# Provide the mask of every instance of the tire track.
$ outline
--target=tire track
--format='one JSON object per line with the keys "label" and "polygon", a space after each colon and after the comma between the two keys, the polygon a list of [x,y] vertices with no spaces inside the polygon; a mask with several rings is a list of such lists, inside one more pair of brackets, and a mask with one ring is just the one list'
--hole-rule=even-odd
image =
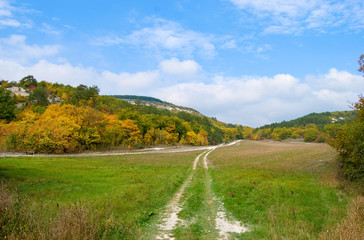
{"label": "tire track", "polygon": [[178,214],[182,209],[181,205],[182,206],[184,202],[180,203],[180,200],[183,195],[185,191],[185,189],[191,182],[193,176],[196,170],[197,165],[201,156],[207,152],[211,150],[210,149],[206,151],[205,151],[196,157],[194,161],[192,171],[179,190],[174,196],[172,199],[172,201],[168,204],[166,212],[164,213],[164,217],[158,227],[159,229],[159,233],[156,237],[156,239],[174,239],[173,236],[173,231],[176,227],[178,223],[182,223],[182,220],[178,218]]}
{"label": "tire track", "polygon": [[[168,205],[162,219],[160,224],[158,226],[158,234],[155,239],[169,239],[167,240],[175,239],[173,236],[173,231],[180,225],[185,222],[177,216],[183,208],[183,205],[185,201],[181,202],[181,198],[185,193],[185,189],[190,185],[198,164],[200,158],[204,155],[202,165],[205,170],[208,177],[206,179],[207,183],[206,186],[207,196],[205,200],[208,202],[212,212],[211,220],[215,218],[212,222],[212,228],[215,228],[216,232],[216,239],[221,239],[225,240],[230,238],[231,233],[235,233],[239,234],[250,230],[238,221],[227,217],[227,212],[223,205],[223,202],[214,195],[211,184],[212,182],[211,177],[208,173],[209,164],[208,155],[217,148],[236,144],[238,141],[228,144],[211,147],[196,157],[194,161],[192,171]],[[208,216],[202,216],[210,218]]]}
{"label": "tire track", "polygon": [[[243,226],[240,222],[232,219],[228,220],[227,216],[227,212],[223,205],[223,202],[219,199],[214,196],[213,197],[213,199],[217,208],[215,220],[215,226],[219,233],[219,235],[218,239],[229,239],[230,233],[236,233],[238,234],[243,233],[249,231],[249,229],[248,228]],[[207,171],[208,169],[208,155],[216,149],[216,148],[226,146],[230,146],[235,144],[239,141],[236,141],[226,145],[222,145],[215,147],[209,151],[207,153],[204,157],[204,167]],[[213,194],[213,192],[211,188],[211,184],[208,185],[208,190]],[[210,175],[208,180],[212,181]]]}

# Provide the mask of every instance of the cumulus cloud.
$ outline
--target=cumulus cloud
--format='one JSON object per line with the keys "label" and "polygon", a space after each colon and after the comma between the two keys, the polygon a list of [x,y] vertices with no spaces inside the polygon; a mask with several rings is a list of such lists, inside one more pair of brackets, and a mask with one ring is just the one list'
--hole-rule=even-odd
{"label": "cumulus cloud", "polygon": [[324,89],[326,88],[331,89],[337,91],[348,91],[358,89],[362,89],[364,84],[364,80],[362,76],[357,75],[353,75],[345,71],[338,71],[337,69],[333,68],[332,67],[327,74],[316,76],[308,76],[306,77],[306,81],[315,89]]}
{"label": "cumulus cloud", "polygon": [[103,94],[136,94],[145,91],[158,81],[159,77],[159,70],[131,73],[126,72],[116,73],[108,71],[99,72],[94,69],[81,66],[74,66],[67,62],[61,63],[52,63],[46,60],[42,60],[31,66],[24,66],[18,63],[12,61],[2,60],[0,58],[0,71],[2,75],[1,78],[12,80],[19,80],[25,76],[32,75],[39,81],[43,80],[76,86],[80,84],[92,85],[96,85],[100,87]]}
{"label": "cumulus cloud", "polygon": [[155,70],[154,71],[150,71],[133,73],[129,73],[125,72],[117,74],[108,71],[104,71],[99,78],[100,80],[102,79],[107,87],[105,90],[109,92],[114,92],[116,95],[119,91],[123,93],[134,94],[139,91],[140,92],[144,92],[155,84],[156,84],[160,77],[159,71]]}
{"label": "cumulus cloud", "polygon": [[51,45],[39,46],[35,44],[33,45],[28,45],[26,42],[26,36],[22,35],[12,35],[7,38],[0,38],[0,55],[2,59],[7,59],[16,60],[21,63],[27,63],[32,60],[54,55],[58,53],[60,49],[60,45]]}
{"label": "cumulus cloud", "polygon": [[244,11],[248,11],[258,18],[265,19],[264,23],[265,33],[286,34],[298,33],[308,29],[311,29],[321,31],[326,31],[330,28],[340,26],[345,26],[349,29],[353,30],[364,29],[364,20],[362,17],[364,13],[364,5],[363,1],[357,0],[337,2],[338,1],[320,0],[297,1],[293,0],[230,0],[235,6]]}
{"label": "cumulus cloud", "polygon": [[165,73],[169,75],[173,75],[178,77],[189,78],[196,76],[201,70],[202,68],[196,61],[192,60],[188,60],[180,61],[180,60],[176,58],[172,58],[170,59],[161,61],[159,65],[163,73]]}
{"label": "cumulus cloud", "polygon": [[221,76],[217,77],[210,83],[200,83],[196,82],[184,83],[153,90],[154,95],[162,99],[178,104],[193,107],[210,116],[215,116],[224,121],[238,123],[242,123],[251,126],[260,126],[268,123],[288,120],[299,117],[312,112],[317,112],[347,110],[349,109],[349,102],[355,102],[359,93],[364,92],[364,85],[358,85],[361,76],[353,75],[347,72],[331,69],[327,74],[316,76],[310,76],[307,80],[303,82],[289,74],[279,74],[272,77],[253,77],[245,76],[238,78],[234,78]]}

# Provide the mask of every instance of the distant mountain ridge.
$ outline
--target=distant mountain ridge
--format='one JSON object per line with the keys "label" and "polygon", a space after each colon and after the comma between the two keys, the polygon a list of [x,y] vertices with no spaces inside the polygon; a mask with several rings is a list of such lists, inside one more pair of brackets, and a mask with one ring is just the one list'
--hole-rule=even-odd
{"label": "distant mountain ridge", "polygon": [[154,106],[154,107],[166,109],[172,111],[181,111],[196,114],[201,114],[196,110],[192,108],[181,106],[176,105],[165,101],[160,100],[160,99],[148,96],[128,95],[108,95],[108,96],[127,101],[132,104],[139,104],[147,106]]}
{"label": "distant mountain ridge", "polygon": [[114,97],[119,99],[128,100],[136,100],[138,99],[142,101],[148,101],[152,102],[167,103],[157,98],[152,97],[148,96],[129,95],[110,95],[108,96]]}
{"label": "distant mountain ridge", "polygon": [[315,124],[319,126],[321,125],[332,124],[344,124],[351,121],[355,118],[357,114],[356,111],[336,111],[334,112],[312,113],[296,119],[288,121],[283,121],[279,123],[276,123],[268,124],[258,128],[259,129],[273,128],[286,127],[288,128],[293,127],[303,127],[309,124]]}

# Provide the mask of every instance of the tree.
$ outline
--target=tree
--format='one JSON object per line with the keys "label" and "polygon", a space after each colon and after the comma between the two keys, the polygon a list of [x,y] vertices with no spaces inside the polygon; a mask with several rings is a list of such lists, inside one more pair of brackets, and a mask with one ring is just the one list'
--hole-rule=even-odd
{"label": "tree", "polygon": [[2,87],[0,87],[0,119],[4,119],[8,121],[9,121],[15,118],[15,111],[14,113],[16,106],[16,102],[13,98],[12,99],[11,92],[7,90]]}
{"label": "tree", "polygon": [[[350,180],[359,181],[364,181],[364,97],[359,95],[359,101],[354,104],[354,108],[357,112],[357,116],[355,120],[346,124],[341,131],[337,132],[335,138],[328,143],[335,148],[339,152],[341,156],[339,160],[340,165],[343,175]],[[364,55],[362,55],[359,60],[359,71],[364,72]]]}
{"label": "tree", "polygon": [[363,72],[364,74],[364,54],[362,55],[361,55],[358,61],[359,65],[359,69],[358,70],[359,72]]}
{"label": "tree", "polygon": [[80,103],[79,102],[79,101],[84,100],[86,101],[97,96],[98,96],[100,90],[99,89],[97,86],[87,87],[86,85],[80,84],[82,85],[77,86],[73,93],[73,95],[71,99],[71,103],[76,104]]}
{"label": "tree", "polygon": [[29,75],[21,79],[19,83],[21,87],[26,88],[24,89],[28,89],[32,87],[37,87],[37,80],[31,75]]}
{"label": "tree", "polygon": [[358,114],[357,118],[353,122],[347,123],[339,133],[337,133],[336,138],[332,139],[329,143],[339,152],[341,157],[339,161],[342,172],[344,176],[351,180],[359,180],[364,181],[364,98],[362,95],[358,101],[354,106]]}
{"label": "tree", "polygon": [[31,91],[30,95],[29,96],[29,101],[30,101],[36,105],[42,106],[46,106],[49,105],[50,101],[49,103],[47,91],[45,87],[38,87]]}

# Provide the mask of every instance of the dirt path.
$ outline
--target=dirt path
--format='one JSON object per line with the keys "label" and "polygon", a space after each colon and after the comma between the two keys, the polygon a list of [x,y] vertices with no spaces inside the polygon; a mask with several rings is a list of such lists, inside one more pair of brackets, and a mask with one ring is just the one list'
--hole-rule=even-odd
{"label": "dirt path", "polygon": [[[170,203],[167,207],[160,224],[158,226],[159,232],[155,239],[174,239],[174,232],[177,228],[182,229],[186,229],[191,222],[186,222],[177,215],[183,210],[185,202],[188,197],[186,197],[181,201],[186,193],[186,189],[191,185],[191,181],[198,181],[192,179],[196,178],[204,184],[205,192],[204,198],[205,210],[200,212],[194,217],[195,221],[203,219],[204,225],[209,235],[206,239],[230,239],[231,232],[232,233],[240,234],[249,230],[239,222],[227,217],[227,213],[223,205],[222,201],[216,198],[212,190],[212,181],[208,171],[208,160],[207,156],[217,148],[232,145],[238,142],[234,142],[234,143],[212,147],[197,156],[193,164],[193,169],[191,173],[185,181],[182,186],[172,199]],[[201,165],[204,170],[203,174],[194,176],[198,165]],[[199,164],[199,159],[204,155],[203,162]]]}
{"label": "dirt path", "polygon": [[199,147],[191,146],[165,146],[167,147],[151,148],[147,148],[139,150],[124,150],[116,151],[94,152],[89,152],[69,154],[32,154],[20,153],[4,152],[0,152],[0,157],[75,157],[96,156],[107,156],[130,155],[147,154],[156,153],[174,153],[183,152],[198,151],[202,150],[211,149],[211,146],[197,146]]}
{"label": "dirt path", "polygon": [[[215,200],[215,205],[217,205],[217,211],[215,221],[216,225],[216,229],[219,231],[219,235],[218,239],[229,239],[229,233],[239,233],[237,234],[243,233],[247,231],[249,231],[247,227],[245,227],[238,221],[232,219],[228,219],[226,210],[223,205],[222,201],[214,196],[213,197],[214,202]],[[208,169],[208,160],[207,156],[217,148],[222,146],[218,146],[209,151],[208,152],[204,157],[204,167],[207,171]],[[230,146],[235,144],[239,141],[237,141],[235,142],[223,146]],[[211,184],[207,185],[211,188]],[[212,189],[209,189],[210,192],[212,192]],[[211,177],[210,180],[211,182]]]}
{"label": "dirt path", "polygon": [[185,189],[191,182],[191,180],[194,174],[199,160],[201,156],[211,150],[207,150],[196,157],[193,164],[193,170],[192,172],[185,181],[182,186],[179,190],[174,196],[172,200],[167,207],[167,209],[165,213],[164,212],[164,217],[161,221],[161,224],[159,224],[159,231],[160,231],[156,238],[157,239],[174,239],[172,230],[174,230],[179,222],[183,222],[178,218],[178,214],[182,209],[183,201],[181,204],[180,202],[181,198],[185,191]]}

